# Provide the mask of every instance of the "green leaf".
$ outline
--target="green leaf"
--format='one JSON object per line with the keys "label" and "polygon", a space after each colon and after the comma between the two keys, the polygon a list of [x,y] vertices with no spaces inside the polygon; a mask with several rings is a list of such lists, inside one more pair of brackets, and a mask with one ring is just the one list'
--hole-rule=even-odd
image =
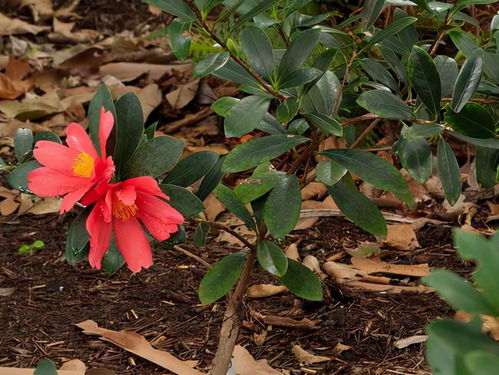
{"label": "green leaf", "polygon": [[445,129],[441,125],[435,124],[414,124],[409,127],[404,127],[401,132],[404,138],[409,139],[424,137],[425,138],[431,138],[441,133]]}
{"label": "green leaf", "polygon": [[441,138],[438,144],[437,151],[437,167],[440,179],[442,183],[447,201],[452,205],[454,205],[458,199],[461,193],[462,183],[460,175],[459,166],[456,158],[449,144],[442,138]]}
{"label": "green leaf", "polygon": [[462,51],[465,56],[469,56],[475,51],[480,48],[475,42],[472,35],[468,33],[461,30],[451,30],[448,34],[453,42],[460,51]]}
{"label": "green leaf", "polygon": [[311,113],[318,113],[330,116],[334,114],[335,106],[336,108],[341,95],[341,84],[339,80],[333,72],[327,71],[317,83],[313,86],[310,89],[303,97],[303,111]]}
{"label": "green leaf", "polygon": [[389,88],[393,91],[398,91],[398,85],[397,83],[389,71],[382,64],[375,60],[370,58],[366,58],[360,61],[363,68],[372,79],[384,85]]}
{"label": "green leaf", "polygon": [[364,3],[364,7],[361,13],[362,20],[363,26],[363,30],[367,30],[372,26],[379,16],[385,5],[385,0],[366,0]]}
{"label": "green leaf", "polygon": [[116,112],[114,104],[113,98],[109,90],[105,85],[101,85],[96,93],[90,102],[87,115],[89,123],[89,130],[90,136],[92,140],[97,151],[104,153],[106,150],[100,150],[99,135],[100,114],[102,106],[106,111],[111,111],[116,124]]}
{"label": "green leaf", "polygon": [[61,144],[62,142],[60,138],[54,133],[49,131],[41,131],[43,132],[38,132],[34,133],[33,138],[33,143],[36,144],[39,140],[43,140],[50,141]]}
{"label": "green leaf", "polygon": [[279,82],[279,87],[282,88],[287,89],[304,86],[304,85],[313,81],[314,81],[324,74],[319,70],[315,68],[311,67],[304,67],[297,70],[281,78]]}
{"label": "green leaf", "polygon": [[14,148],[15,154],[17,159],[20,160],[28,153],[33,150],[33,134],[30,128],[18,128],[14,137]]}
{"label": "green leaf", "polygon": [[269,134],[274,134],[272,135],[281,134],[286,134],[286,130],[270,113],[266,113],[264,116],[263,120],[258,124],[257,129],[261,130]]}
{"label": "green leaf", "polygon": [[237,98],[233,97],[222,97],[218,99],[213,103],[212,102],[211,108],[214,112],[222,117],[226,117],[230,109],[234,107],[237,102],[241,101]]}
{"label": "green leaf", "polygon": [[[478,182],[485,188],[491,188],[497,183],[496,179],[497,169],[499,162],[499,150],[495,149],[491,149],[477,146],[475,150],[475,154],[476,176]],[[499,147],[499,140],[496,140],[498,144]]]}
{"label": "green leaf", "polygon": [[193,74],[197,77],[203,77],[208,75],[219,69],[225,65],[229,59],[231,53],[227,52],[222,52],[218,53],[210,53],[206,54],[202,57],[200,61],[198,61],[194,68]]}
{"label": "green leaf", "polygon": [[34,373],[34,375],[57,375],[57,369],[55,363],[48,359],[44,359],[39,362],[38,363]]}
{"label": "green leaf", "polygon": [[276,113],[276,117],[279,122],[283,123],[287,123],[293,119],[298,112],[300,104],[298,100],[294,98],[289,98],[282,102],[277,108]]}
{"label": "green leaf", "polygon": [[228,173],[233,173],[243,171],[254,167],[264,162],[272,159],[303,143],[308,141],[308,138],[299,136],[281,135],[270,135],[243,143],[237,146],[227,155],[221,171]]}
{"label": "green leaf", "polygon": [[211,225],[208,223],[201,222],[197,227],[194,234],[193,239],[193,245],[196,247],[200,247],[205,245],[207,238],[208,235],[211,229]]}
{"label": "green leaf", "polygon": [[232,189],[220,183],[214,191],[214,193],[219,201],[231,212],[244,221],[244,222],[249,229],[254,229],[255,227],[254,219],[235,193]]}
{"label": "green leaf", "polygon": [[212,268],[208,271],[201,281],[198,294],[201,302],[204,304],[209,304],[221,298],[236,284],[240,277],[245,263],[245,254],[241,252],[238,253],[230,254],[214,264]]}
{"label": "green leaf", "polygon": [[469,283],[454,273],[448,270],[442,269],[433,271],[427,276],[422,279],[429,286],[435,289],[441,296],[444,299],[455,308],[464,311],[475,314],[483,314],[495,316],[497,312],[479,292]]}
{"label": "green leaf", "polygon": [[391,68],[397,75],[397,76],[402,82],[407,83],[407,72],[405,67],[393,49],[387,46],[383,41],[379,46],[382,55]]}
{"label": "green leaf", "polygon": [[350,171],[377,188],[392,192],[405,202],[410,205],[414,203],[413,198],[409,190],[406,182],[398,170],[394,166],[383,159],[367,151],[353,149],[351,150],[325,150],[322,154],[337,162]]}
{"label": "green leaf", "polygon": [[471,5],[492,4],[497,3],[497,0],[458,0],[454,5],[454,6],[451,11],[451,16],[460,10]]}
{"label": "green leaf", "polygon": [[385,90],[373,90],[365,92],[357,99],[357,103],[368,111],[373,113],[383,118],[391,119],[406,120],[413,119],[414,115],[410,107],[400,98]]}
{"label": "green leaf", "polygon": [[308,120],[325,134],[329,134],[342,137],[343,133],[343,128],[341,124],[337,120],[330,116],[319,113],[304,113],[304,117]]}
{"label": "green leaf", "polygon": [[13,188],[18,190],[22,192],[29,192],[27,177],[30,172],[42,166],[36,161],[29,161],[18,166],[8,174],[7,179],[8,184]]}
{"label": "green leaf", "polygon": [[347,169],[338,163],[332,160],[323,160],[318,163],[316,167],[317,180],[325,184],[330,186],[334,185],[347,173]]}
{"label": "green leaf", "polygon": [[305,133],[308,128],[309,130],[309,126],[306,120],[302,118],[300,118],[292,121],[288,126],[287,130],[288,134],[297,135],[301,135]]}
{"label": "green leaf", "polygon": [[70,265],[74,265],[86,258],[88,249],[89,235],[86,229],[86,222],[89,214],[90,214],[92,207],[87,207],[74,219],[69,228],[65,245],[65,259]]}
{"label": "green leaf", "polygon": [[234,25],[233,29],[235,29],[242,25],[244,23],[252,19],[258,15],[262,13],[275,4],[280,0],[265,0],[267,1],[262,1],[259,3],[257,5],[247,12],[240,16],[236,24]]}
{"label": "green leaf", "polygon": [[477,88],[481,78],[483,62],[481,50],[477,50],[465,61],[457,78],[452,97],[451,108],[454,112],[459,113],[470,99],[471,99]]}
{"label": "green leaf", "polygon": [[344,182],[341,181],[336,184],[328,187],[328,191],[333,198],[335,202],[346,217],[353,221],[356,225],[374,235],[381,238],[385,238],[387,233],[387,224],[381,212],[375,204],[355,188],[348,185]]}
{"label": "green leaf", "polygon": [[185,217],[191,217],[195,216],[204,210],[205,208],[203,204],[198,197],[188,190],[182,187],[176,185],[166,184],[161,184],[160,187],[163,192],[170,198],[168,202],[171,206],[181,213]]}
{"label": "green leaf", "polygon": [[466,365],[469,369],[472,374],[492,374],[499,369],[499,355],[495,355],[490,353],[478,351],[473,351],[465,356],[464,360]]}
{"label": "green leaf", "polygon": [[449,109],[445,114],[444,118],[448,125],[458,132],[472,138],[496,138],[495,123],[493,116],[484,107],[476,103],[469,102],[463,107],[459,113],[457,113]]}
{"label": "green leaf", "polygon": [[203,179],[196,194],[201,201],[204,201],[208,196],[216,187],[220,181],[223,176],[222,168],[225,158],[224,156],[221,156],[215,164],[206,175]]}
{"label": "green leaf", "polygon": [[440,110],[441,90],[440,76],[433,60],[427,52],[418,46],[413,46],[408,63],[408,75],[413,87],[421,101],[423,102],[434,117],[438,116]]}
{"label": "green leaf", "polygon": [[117,167],[117,174],[119,174],[139,144],[143,134],[144,129],[142,108],[140,102],[135,94],[131,93],[126,93],[115,103],[115,107],[117,118],[115,130],[116,130],[116,142],[113,159]]}
{"label": "green leaf", "polygon": [[280,178],[282,173],[270,169],[270,163],[266,162],[256,168],[251,176],[235,186],[234,192],[240,201],[245,204],[251,202],[265,194],[271,190],[276,185]]}
{"label": "green leaf", "polygon": [[244,98],[235,104],[228,112],[224,122],[225,137],[239,137],[248,133],[255,129],[263,119],[268,110],[270,103],[270,99],[264,97],[253,95]]}
{"label": "green leaf", "polygon": [[183,22],[175,18],[168,27],[168,33],[170,45],[172,51],[178,59],[183,60],[189,57],[191,44],[191,39],[188,33],[192,26],[192,22]]}
{"label": "green leaf", "polygon": [[293,40],[281,59],[279,66],[279,81],[299,69],[308,58],[313,51],[319,39],[320,31],[321,30],[313,28],[314,29],[309,29],[298,34]]}
{"label": "green leaf", "polygon": [[434,61],[440,78],[441,88],[441,93],[442,97],[451,97],[459,71],[457,64],[455,60],[447,56],[443,55],[439,55],[434,58]]}
{"label": "green leaf", "polygon": [[488,139],[474,138],[466,136],[456,132],[447,132],[447,134],[451,135],[456,138],[474,145],[477,146],[487,148],[495,149],[495,150],[499,149],[499,139]]}
{"label": "green leaf", "polygon": [[140,145],[137,150],[133,153],[128,162],[123,169],[123,178],[127,178],[148,175],[153,177],[157,177],[167,172],[175,165],[181,154],[184,147],[184,142],[169,136],[160,136],[147,141]]}
{"label": "green leaf", "polygon": [[288,266],[288,260],[280,247],[273,242],[269,241],[259,241],[257,249],[257,256],[260,266],[273,275],[280,277],[286,274]]}
{"label": "green leaf", "polygon": [[151,5],[155,6],[163,11],[175,16],[179,18],[184,21],[196,21],[197,17],[188,5],[182,0],[141,0],[144,2]]}
{"label": "green leaf", "polygon": [[244,28],[240,34],[240,40],[242,49],[252,67],[261,75],[266,78],[271,76],[274,68],[274,61],[273,48],[270,40],[266,33],[260,28],[256,26],[249,26]]}
{"label": "green leaf", "polygon": [[184,187],[190,186],[207,174],[219,159],[219,154],[209,151],[202,151],[189,155],[180,161],[171,171],[163,181],[166,184],[171,184]]}
{"label": "green leaf", "polygon": [[219,78],[237,83],[254,87],[259,87],[259,83],[243,68],[238,64],[232,60],[228,60],[225,65],[224,65],[213,73],[213,75]]}
{"label": "green leaf", "polygon": [[314,301],[321,301],[323,298],[323,294],[321,282],[315,273],[300,263],[294,260],[288,259],[288,269],[284,276],[282,276],[280,280],[293,294],[304,299]]}
{"label": "green leaf", "polygon": [[265,223],[270,234],[274,237],[280,239],[293,230],[299,219],[301,204],[300,184],[295,175],[283,175],[279,180],[270,193],[265,204],[263,214]]}
{"label": "green leaf", "polygon": [[403,166],[409,174],[412,177],[417,181],[422,183],[432,176],[432,155],[430,147],[428,143],[423,137],[410,139],[401,138],[398,143],[394,146],[393,150],[399,158]]}
{"label": "green leaf", "polygon": [[102,267],[103,271],[111,275],[115,274],[125,263],[125,261],[122,256],[117,247],[115,240],[113,235],[110,241],[109,248],[102,260]]}
{"label": "green leaf", "polygon": [[390,25],[378,32],[371,38],[363,49],[367,49],[374,45],[395,35],[410,25],[417,21],[417,17],[404,17],[393,21]]}

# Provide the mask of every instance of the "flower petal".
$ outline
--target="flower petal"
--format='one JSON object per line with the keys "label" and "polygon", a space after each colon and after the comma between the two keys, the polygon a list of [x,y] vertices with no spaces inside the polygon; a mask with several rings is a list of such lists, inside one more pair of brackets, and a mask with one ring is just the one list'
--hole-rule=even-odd
{"label": "flower petal", "polygon": [[75,160],[80,153],[80,151],[68,147],[55,142],[41,140],[37,142],[33,154],[36,160],[41,164],[45,166],[56,170],[70,176],[74,176],[73,169],[73,164]]}
{"label": "flower petal", "polygon": [[167,239],[174,233],[178,231],[178,224],[168,224],[144,212],[139,210],[137,216],[147,228],[151,235],[155,237],[159,241],[163,241]]}
{"label": "flower petal", "polygon": [[143,212],[152,216],[159,220],[165,224],[180,224],[184,222],[184,217],[175,209],[170,205],[164,201],[150,194],[145,193],[141,192],[137,192],[137,197],[136,204],[139,210],[139,212]]}
{"label": "flower petal", "polygon": [[35,169],[27,175],[28,182],[28,187],[33,193],[42,197],[52,197],[59,196],[82,189],[86,189],[87,191],[91,188],[91,184],[88,179],[74,176],[69,176],[51,168],[43,167]]}
{"label": "flower petal", "polygon": [[116,195],[118,199],[126,205],[132,205],[135,203],[136,197],[136,193],[135,186],[128,184],[123,184],[121,189],[117,190],[116,191]]}
{"label": "flower petal", "polygon": [[135,186],[136,190],[158,196],[165,199],[169,199],[169,197],[164,194],[161,190],[157,182],[153,177],[149,176],[142,176],[129,179],[123,182],[126,184],[129,184]]}
{"label": "flower petal", "polygon": [[82,126],[76,123],[70,123],[67,128],[66,135],[66,142],[69,147],[73,149],[77,150],[81,152],[85,152],[92,156],[94,159],[98,158],[97,152],[89,136],[85,130]]}
{"label": "flower petal", "polygon": [[60,210],[60,214],[62,214],[71,210],[78,200],[80,200],[87,191],[90,186],[75,190],[75,191],[71,192],[64,196],[64,197],[61,204]]}
{"label": "flower petal", "polygon": [[101,212],[101,203],[99,202],[94,207],[88,217],[86,223],[86,228],[90,236],[90,241],[89,262],[92,267],[97,269],[101,269],[102,259],[109,247],[112,230],[112,226],[111,222],[105,222]]}
{"label": "flower petal", "polygon": [[106,155],[106,146],[108,138],[113,128],[114,124],[114,118],[112,112],[108,111],[105,111],[104,107],[101,107],[99,123],[99,138],[101,153],[101,157],[104,159]]}
{"label": "flower petal", "polygon": [[132,218],[125,221],[117,220],[113,220],[113,225],[117,247],[123,256],[130,270],[135,273],[139,272],[142,267],[147,268],[153,264],[151,248],[143,229],[136,218]]}

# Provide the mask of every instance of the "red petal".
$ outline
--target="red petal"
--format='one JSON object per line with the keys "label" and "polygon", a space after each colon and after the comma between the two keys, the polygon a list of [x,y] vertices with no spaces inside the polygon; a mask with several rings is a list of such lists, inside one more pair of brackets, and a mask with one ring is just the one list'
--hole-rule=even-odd
{"label": "red petal", "polygon": [[71,192],[64,196],[63,200],[62,201],[60,209],[60,214],[62,214],[71,210],[78,200],[80,200],[85,193],[87,192],[88,188],[84,188],[80,189],[73,192]]}
{"label": "red petal", "polygon": [[98,158],[97,152],[89,136],[85,130],[82,126],[76,123],[70,123],[67,128],[66,134],[67,132],[66,141],[67,145],[71,148],[77,150],[81,152],[85,152],[92,156],[94,159]]}
{"label": "red petal", "polygon": [[116,196],[126,205],[132,205],[135,203],[136,197],[136,193],[135,186],[127,184],[123,184],[121,189],[117,190],[116,191]]}
{"label": "red petal", "polygon": [[153,177],[149,176],[142,176],[140,177],[132,178],[124,181],[125,184],[129,184],[135,186],[137,191],[141,191],[142,192],[147,193],[161,197],[165,199],[169,199],[169,197],[164,194],[161,190],[157,182]]}
{"label": "red petal", "polygon": [[150,233],[159,241],[163,241],[167,239],[174,233],[178,231],[178,226],[174,224],[166,224],[160,220],[146,213],[139,211],[137,216],[147,228]]}
{"label": "red petal", "polygon": [[132,218],[125,221],[117,220],[113,220],[113,225],[117,247],[123,256],[130,270],[135,273],[139,272],[142,267],[147,268],[152,265],[152,253],[150,245],[144,232],[140,224],[136,218]]}
{"label": "red petal", "polygon": [[101,265],[102,259],[109,247],[112,230],[112,226],[111,222],[105,222],[101,212],[101,204],[99,203],[95,205],[87,219],[86,224],[86,228],[90,236],[90,241],[89,262],[92,267],[99,269],[101,269]]}
{"label": "red petal", "polygon": [[136,203],[139,211],[149,215],[166,224],[180,224],[184,222],[184,217],[175,209],[170,205],[162,200],[152,195],[145,193],[141,192],[137,192],[137,198]]}
{"label": "red petal", "polygon": [[42,167],[32,171],[28,175],[28,188],[35,194],[44,197],[51,197],[60,196],[72,192],[85,189],[88,191],[91,187],[91,183],[89,183],[89,179],[67,175],[50,168]]}
{"label": "red petal", "polygon": [[104,159],[106,155],[106,146],[108,138],[113,128],[114,124],[114,118],[112,112],[108,111],[105,111],[104,107],[102,107],[100,112],[99,127],[99,137],[101,153],[101,157]]}
{"label": "red petal", "polygon": [[74,176],[73,169],[73,163],[75,159],[80,153],[80,151],[73,149],[55,142],[41,140],[37,142],[33,154],[36,160],[41,164],[45,166],[56,170],[70,176]]}

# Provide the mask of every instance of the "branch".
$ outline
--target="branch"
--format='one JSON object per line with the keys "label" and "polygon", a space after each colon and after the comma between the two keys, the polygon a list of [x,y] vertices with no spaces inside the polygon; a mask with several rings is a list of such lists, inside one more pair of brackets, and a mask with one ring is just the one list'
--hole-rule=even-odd
{"label": "branch", "polygon": [[198,223],[204,223],[213,226],[230,234],[235,237],[251,250],[256,250],[256,249],[255,245],[250,242],[240,234],[234,230],[223,224],[222,223],[205,221],[203,220],[195,219],[194,221]]}
{"label": "branch", "polygon": [[383,120],[378,118],[373,121],[359,136],[350,146],[349,149],[351,149],[357,146],[366,135],[378,124]]}

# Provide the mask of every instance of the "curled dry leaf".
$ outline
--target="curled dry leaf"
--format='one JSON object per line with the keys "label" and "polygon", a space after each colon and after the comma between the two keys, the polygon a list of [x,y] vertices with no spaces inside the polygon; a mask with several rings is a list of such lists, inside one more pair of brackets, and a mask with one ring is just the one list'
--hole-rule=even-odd
{"label": "curled dry leaf", "polygon": [[279,294],[288,290],[284,285],[262,284],[257,285],[253,285],[248,288],[247,296],[251,298],[262,298],[271,296]]}
{"label": "curled dry leaf", "polygon": [[152,362],[162,367],[179,375],[202,375],[201,372],[192,368],[198,363],[195,361],[183,361],[175,357],[168,352],[153,348],[149,342],[142,336],[132,331],[115,331],[106,329],[99,327],[97,323],[91,320],[88,320],[75,325],[83,330],[83,333],[89,335],[96,335],[100,336],[102,340],[109,342]]}
{"label": "curled dry leaf", "polygon": [[182,108],[189,104],[195,97],[197,93],[199,86],[200,80],[196,79],[186,84],[180,86],[176,89],[166,94],[166,99],[173,109],[177,110]]}
{"label": "curled dry leaf", "polygon": [[388,225],[387,238],[383,241],[386,245],[402,250],[413,250],[421,247],[417,239],[416,234],[413,228],[410,224],[396,224],[392,225]]}
{"label": "curled dry leaf", "polygon": [[409,337],[397,340],[394,344],[395,348],[401,349],[405,348],[411,345],[422,343],[427,341],[428,336],[426,335],[415,335]]}
{"label": "curled dry leaf", "polygon": [[301,196],[302,200],[308,200],[312,198],[317,196],[321,197],[327,192],[327,188],[326,185],[320,182],[311,182],[301,189]]}
{"label": "curled dry leaf", "polygon": [[82,375],[85,374],[86,369],[86,365],[81,361],[77,359],[73,360],[71,360],[67,362],[66,362],[61,366],[60,370],[66,370],[77,371],[81,372]]}
{"label": "curled dry leaf", "polygon": [[10,190],[4,187],[0,186],[0,214],[3,216],[8,216],[16,211],[20,204],[16,199],[20,193],[16,190]]}
{"label": "curled dry leaf", "polygon": [[[255,360],[247,350],[241,346],[236,345],[233,352],[232,357],[232,366],[227,374],[242,375],[282,375],[282,372],[278,371],[274,369],[268,365],[266,360]],[[232,372],[230,371],[235,370]]]}
{"label": "curled dry leaf", "polygon": [[5,297],[7,297],[13,294],[16,288],[12,287],[8,288],[0,288],[0,296]]}
{"label": "curled dry leaf", "polygon": [[352,265],[356,268],[368,274],[379,273],[384,273],[391,274],[414,277],[423,277],[428,275],[430,271],[430,267],[426,264],[407,265],[403,264],[395,264],[387,263],[382,261],[378,258],[352,258]]}
{"label": "curled dry leaf", "polygon": [[333,349],[335,353],[341,354],[342,353],[345,351],[351,350],[352,348],[351,346],[342,344],[341,342],[338,342],[334,349]]}
{"label": "curled dry leaf", "polygon": [[307,318],[304,318],[300,320],[296,320],[288,317],[284,317],[272,315],[264,315],[255,311],[250,311],[251,316],[260,321],[266,324],[274,326],[286,327],[290,328],[299,329],[318,329],[317,325],[318,321],[311,320]]}
{"label": "curled dry leaf", "polygon": [[37,34],[45,30],[49,29],[48,27],[40,26],[33,25],[23,21],[16,18],[10,18],[1,13],[0,14],[0,36],[6,35],[23,34]]}
{"label": "curled dry leaf", "polygon": [[316,355],[307,351],[303,349],[299,346],[298,345],[294,345],[292,349],[293,354],[294,354],[298,361],[302,363],[309,364],[325,362],[331,360],[331,358],[329,357],[322,356]]}
{"label": "curled dry leaf", "polygon": [[205,208],[204,212],[206,216],[207,221],[215,221],[215,220],[218,216],[220,214],[226,210],[224,206],[222,204],[216,197],[212,192],[203,202]]}
{"label": "curled dry leaf", "polygon": [[291,243],[285,250],[285,254],[287,258],[297,261],[299,261],[300,257],[298,249],[298,244],[296,243]]}
{"label": "curled dry leaf", "polygon": [[162,64],[136,63],[126,62],[120,62],[116,63],[103,64],[99,69],[100,76],[111,75],[124,82],[133,80],[146,73],[151,81],[156,81],[166,74],[171,75],[174,71],[179,72],[184,72],[189,73],[192,69],[192,64],[189,63],[185,64],[174,64],[170,65]]}

